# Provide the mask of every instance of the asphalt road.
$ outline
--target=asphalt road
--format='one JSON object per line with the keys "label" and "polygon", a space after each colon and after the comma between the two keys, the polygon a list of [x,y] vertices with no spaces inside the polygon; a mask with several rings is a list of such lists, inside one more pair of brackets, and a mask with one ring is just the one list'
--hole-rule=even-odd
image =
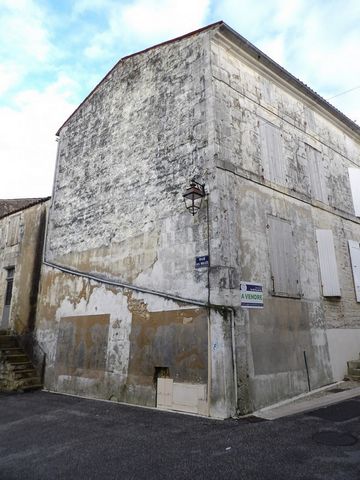
{"label": "asphalt road", "polygon": [[[22,394],[0,395],[0,480],[113,479],[200,479],[319,480],[360,480],[360,397],[310,413],[293,416],[273,421],[252,422],[244,420],[218,421],[184,415],[40,392]],[[353,443],[345,446],[321,444],[328,443]]]}

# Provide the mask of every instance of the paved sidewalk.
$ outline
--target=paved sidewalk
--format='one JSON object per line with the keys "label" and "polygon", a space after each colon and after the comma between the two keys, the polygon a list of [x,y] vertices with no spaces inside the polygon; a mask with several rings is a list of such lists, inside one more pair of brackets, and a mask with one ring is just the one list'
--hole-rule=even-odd
{"label": "paved sidewalk", "polygon": [[259,410],[252,414],[258,417],[269,420],[273,420],[284,417],[328,406],[346,400],[356,397],[360,395],[360,382],[342,381],[313,391],[268,407]]}

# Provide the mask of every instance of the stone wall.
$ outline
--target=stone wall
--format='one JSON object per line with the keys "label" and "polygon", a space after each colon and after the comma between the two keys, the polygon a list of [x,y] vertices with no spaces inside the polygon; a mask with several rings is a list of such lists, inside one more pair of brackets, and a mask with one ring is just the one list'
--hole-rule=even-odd
{"label": "stone wall", "polygon": [[[65,124],[60,133],[53,201],[50,214],[40,296],[41,300],[37,324],[37,339],[47,351],[46,385],[48,389],[152,406],[156,405],[156,369],[166,368],[176,383],[206,386],[208,404],[207,413],[216,417],[227,417],[235,412],[233,367],[231,352],[231,326],[220,311],[209,312],[205,306],[209,296],[207,268],[195,268],[195,257],[208,254],[208,233],[213,227],[207,223],[206,203],[199,214],[193,218],[185,209],[182,194],[194,175],[211,192],[214,176],[212,145],[209,141],[213,123],[211,99],[209,31],[155,48],[122,60]],[[105,350],[100,361],[88,369],[94,345],[81,325],[86,324],[98,335]],[[69,365],[64,366],[67,346],[71,346]],[[77,271],[72,274],[59,270],[58,266]],[[213,245],[221,239],[210,240]]]}
{"label": "stone wall", "polygon": [[[206,385],[209,415],[222,417],[234,414],[236,392],[239,411],[243,413],[297,394],[325,384],[333,380],[334,359],[329,355],[327,327],[359,329],[359,305],[355,300],[346,239],[360,239],[360,222],[354,215],[346,167],[359,165],[359,140],[354,132],[319,104],[248,55],[214,28],[122,59],[61,128],[53,200],[49,221],[36,336],[48,352],[47,388],[153,406],[157,403],[153,375],[161,368],[188,385]],[[280,219],[291,234],[292,283],[296,288],[292,295],[275,292],[271,247],[274,220]],[[322,295],[315,229],[333,230],[342,294],[340,298],[326,298]],[[199,214],[193,217],[184,210],[182,194],[191,177],[206,183],[207,198]],[[264,310],[250,311],[240,308],[240,280],[260,282],[264,287]],[[195,257],[210,254],[210,268],[195,268]],[[66,345],[71,345],[71,362],[66,366]],[[94,338],[100,339],[96,350]]]}
{"label": "stone wall", "polygon": [[[219,296],[239,308],[239,280],[263,283],[264,290],[264,310],[246,310],[237,308],[236,325],[238,376],[238,388],[243,410],[258,408],[308,390],[304,351],[307,357],[311,389],[332,382],[340,356],[330,358],[326,332],[328,328],[360,329],[360,304],[356,302],[347,239],[360,240],[360,220],[355,217],[349,182],[348,167],[359,166],[359,138],[351,131],[309,98],[305,98],[282,79],[235,47],[222,34],[213,38],[211,63],[215,114],[215,128],[214,137],[216,165],[215,217],[219,218],[217,235],[226,232],[217,252],[221,266],[224,289],[218,291]],[[299,282],[299,298],[284,298],[273,293],[269,237],[269,215],[288,221],[292,228],[293,244]],[[341,298],[326,298],[322,294],[315,229],[329,229],[333,232],[341,289]],[[264,138],[267,128],[274,128],[279,142],[274,152],[265,151]],[[319,164],[315,171],[312,156],[315,149]]]}
{"label": "stone wall", "polygon": [[[42,255],[42,251],[48,202],[45,198],[44,201],[13,214],[3,217],[0,222],[0,327],[12,328],[18,333],[24,333],[34,328],[38,289]],[[7,281],[7,273],[10,266],[15,268],[11,306],[8,325],[2,324],[2,319]]]}

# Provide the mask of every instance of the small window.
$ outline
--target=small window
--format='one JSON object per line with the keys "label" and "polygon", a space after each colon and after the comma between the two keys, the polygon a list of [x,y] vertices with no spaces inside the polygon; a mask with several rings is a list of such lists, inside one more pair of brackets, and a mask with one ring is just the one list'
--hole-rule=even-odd
{"label": "small window", "polygon": [[349,172],[350,186],[352,195],[355,214],[355,215],[360,217],[360,168],[349,168]]}
{"label": "small window", "polygon": [[13,267],[7,269],[7,280],[5,296],[5,306],[10,306],[12,297],[13,285],[14,276],[15,272],[15,268]]}
{"label": "small window", "polygon": [[295,253],[294,240],[291,224],[289,221],[268,215],[268,225],[270,254],[272,287],[272,291],[273,295],[300,298],[301,296],[298,265]]}
{"label": "small window", "polygon": [[335,251],[332,230],[318,229],[316,232],[317,245],[319,257],[320,270],[321,276],[323,295],[327,297],[340,297],[341,294]]}
{"label": "small window", "polygon": [[356,241],[350,240],[348,242],[351,261],[352,270],[355,289],[356,301],[360,303],[360,243]]}
{"label": "small window", "polygon": [[282,136],[279,128],[263,119],[260,120],[261,151],[265,177],[272,182],[282,185],[286,185],[286,170],[284,162],[284,158],[282,144]]}

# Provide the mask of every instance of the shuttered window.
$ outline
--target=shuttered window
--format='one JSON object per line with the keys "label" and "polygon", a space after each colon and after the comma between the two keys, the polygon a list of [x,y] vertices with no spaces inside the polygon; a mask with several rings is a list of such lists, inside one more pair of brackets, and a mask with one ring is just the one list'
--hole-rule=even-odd
{"label": "shuttered window", "polygon": [[321,152],[306,144],[305,146],[308,163],[310,180],[311,190],[311,196],[315,199],[320,201],[324,203],[328,203],[328,195],[325,178],[325,173],[323,167]]}
{"label": "shuttered window", "polygon": [[334,244],[332,230],[318,229],[316,232],[317,245],[318,251],[321,277],[323,294],[325,296],[341,296],[340,284],[339,282],[337,265]]}
{"label": "shuttered window", "polygon": [[16,216],[11,217],[8,225],[7,246],[11,246],[15,245],[19,243],[19,235],[20,219],[20,215],[16,215]]}
{"label": "shuttered window", "polygon": [[349,174],[350,184],[352,195],[355,214],[355,215],[360,217],[360,168],[349,168]]}
{"label": "shuttered window", "polygon": [[268,216],[269,247],[270,251],[271,272],[273,289],[273,294],[282,296],[297,297],[301,297],[298,265],[295,253],[294,240],[291,223],[278,217]]}
{"label": "shuttered window", "polygon": [[356,298],[356,302],[360,302],[360,243],[356,241],[350,240],[348,242],[351,261],[352,270],[354,282]]}
{"label": "shuttered window", "polygon": [[286,172],[282,144],[282,136],[279,128],[263,119],[259,119],[260,126],[261,148],[262,159],[264,170],[264,176],[270,181],[284,186],[286,182]]}

